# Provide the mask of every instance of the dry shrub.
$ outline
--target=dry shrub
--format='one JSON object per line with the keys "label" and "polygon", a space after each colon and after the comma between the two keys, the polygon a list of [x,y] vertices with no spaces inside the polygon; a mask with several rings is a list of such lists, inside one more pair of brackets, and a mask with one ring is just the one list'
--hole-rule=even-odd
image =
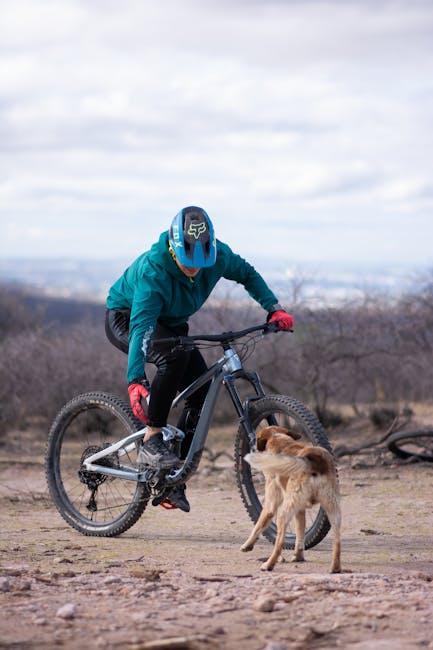
{"label": "dry shrub", "polygon": [[[417,401],[431,402],[433,379],[433,282],[428,278],[417,292],[395,301],[367,296],[359,302],[348,302],[338,307],[323,306],[316,310],[308,309],[296,293],[297,302],[289,308],[296,314],[296,334],[282,333],[266,336],[256,347],[246,364],[247,369],[257,369],[267,392],[290,394],[308,403],[317,413],[326,415],[328,425],[338,424],[339,416],[337,404],[352,404],[354,415],[359,414],[362,405],[394,407]],[[39,325],[35,317],[23,308],[20,302],[0,293],[0,305],[7,304],[9,315],[2,320],[3,336],[0,346],[0,431],[15,426],[24,426],[30,416],[40,416],[49,421],[64,403],[77,394],[91,390],[101,390],[127,397],[125,377],[126,356],[111,346],[105,337],[103,321],[99,326],[86,321],[74,326],[52,327]],[[265,314],[251,302],[242,303],[226,300],[217,305],[204,308],[191,319],[191,333],[215,333],[230,329],[239,329],[265,321]],[[223,390],[214,418],[220,422],[234,419],[233,408]],[[223,354],[219,347],[203,351],[206,359],[210,364]]]}
{"label": "dry shrub", "polygon": [[99,390],[126,395],[125,374],[126,356],[111,346],[106,339],[103,328],[83,323],[63,331],[41,327],[9,337],[0,343],[0,425],[2,432],[10,426],[25,426],[27,419],[31,416],[41,416],[50,421],[62,405],[77,394],[91,390]]}

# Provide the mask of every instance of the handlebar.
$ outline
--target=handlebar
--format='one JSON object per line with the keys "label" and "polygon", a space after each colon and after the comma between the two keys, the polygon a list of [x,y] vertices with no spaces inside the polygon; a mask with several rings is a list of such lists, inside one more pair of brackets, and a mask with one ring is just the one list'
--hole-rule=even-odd
{"label": "handlebar", "polygon": [[196,341],[215,342],[219,342],[223,344],[228,343],[254,332],[261,331],[265,334],[281,331],[275,324],[266,323],[261,325],[250,327],[243,330],[235,331],[228,331],[220,334],[183,336],[162,338],[153,340],[152,344],[165,343],[172,343],[175,345],[189,345]]}

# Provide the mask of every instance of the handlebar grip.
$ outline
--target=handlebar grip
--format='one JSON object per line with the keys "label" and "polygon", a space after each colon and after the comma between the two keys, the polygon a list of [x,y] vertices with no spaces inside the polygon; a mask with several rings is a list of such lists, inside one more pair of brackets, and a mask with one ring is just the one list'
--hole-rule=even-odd
{"label": "handlebar grip", "polygon": [[263,328],[264,333],[267,333],[276,332],[280,331],[276,323],[266,323]]}
{"label": "handlebar grip", "polygon": [[267,323],[264,327],[264,332],[266,333],[275,332],[273,333],[282,332],[288,332],[292,333],[295,331],[292,329],[280,329],[279,326],[275,323]]}

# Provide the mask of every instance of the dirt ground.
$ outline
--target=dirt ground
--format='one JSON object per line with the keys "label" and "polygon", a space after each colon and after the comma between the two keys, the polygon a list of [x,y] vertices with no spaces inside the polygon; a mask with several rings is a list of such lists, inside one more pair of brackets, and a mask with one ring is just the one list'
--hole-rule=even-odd
{"label": "dirt ground", "polygon": [[[252,526],[238,495],[230,469],[201,473],[189,483],[191,514],[149,506],[138,523],[118,539],[84,537],[66,525],[47,498],[41,453],[32,453],[31,459],[3,448],[0,465],[0,648],[182,648],[272,650],[311,648],[390,649],[433,648],[433,515],[432,511],[433,465],[399,465],[367,467],[362,463],[347,460],[340,465],[343,513],[343,574],[329,576],[330,539],[308,551],[306,564],[279,563],[273,573],[264,574],[258,569],[272,548],[263,538],[251,554],[238,551]],[[9,460],[19,458],[23,461],[10,466]]]}

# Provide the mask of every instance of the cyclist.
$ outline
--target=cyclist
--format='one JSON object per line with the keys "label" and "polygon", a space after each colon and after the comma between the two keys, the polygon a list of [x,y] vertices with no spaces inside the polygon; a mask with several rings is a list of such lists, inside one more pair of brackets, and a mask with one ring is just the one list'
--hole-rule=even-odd
{"label": "cyclist", "polygon": [[[268,313],[268,321],[275,323],[282,329],[293,329],[295,319],[279,305],[277,298],[254,268],[225,244],[215,238],[213,225],[207,213],[198,206],[184,207],[174,218],[169,231],[163,232],[151,249],[138,257],[109,290],[105,326],[107,336],[111,343],[128,355],[127,377],[129,398],[134,415],[147,425],[138,457],[139,463],[161,468],[170,468],[179,463],[179,459],[165,444],[161,430],[166,424],[172,402],[178,390],[182,390],[206,371],[207,367],[199,349],[174,351],[171,345],[152,344],[152,339],[188,334],[188,318],[200,309],[221,277],[241,283],[248,292]],[[188,399],[177,425],[182,430],[191,434],[197,422],[208,388],[206,384]],[[187,513],[190,509],[184,486],[173,487],[163,506],[179,508]],[[157,371],[150,387],[145,372],[146,361],[155,364]],[[185,458],[190,442],[188,435],[182,443],[181,456]],[[147,414],[142,404],[149,397]]]}

